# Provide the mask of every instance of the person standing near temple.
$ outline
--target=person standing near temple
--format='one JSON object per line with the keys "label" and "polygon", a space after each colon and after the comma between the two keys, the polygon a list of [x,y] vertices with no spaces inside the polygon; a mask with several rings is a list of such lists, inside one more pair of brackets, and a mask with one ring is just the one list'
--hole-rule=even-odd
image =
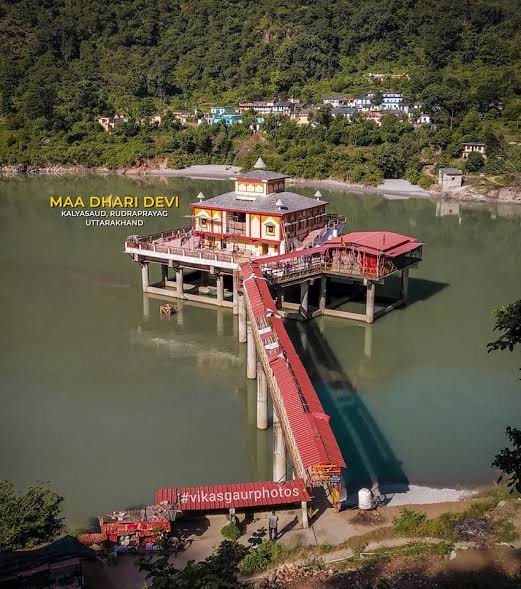
{"label": "person standing near temple", "polygon": [[276,540],[278,532],[278,519],[279,519],[274,510],[273,510],[269,516],[268,521],[269,539],[272,540]]}

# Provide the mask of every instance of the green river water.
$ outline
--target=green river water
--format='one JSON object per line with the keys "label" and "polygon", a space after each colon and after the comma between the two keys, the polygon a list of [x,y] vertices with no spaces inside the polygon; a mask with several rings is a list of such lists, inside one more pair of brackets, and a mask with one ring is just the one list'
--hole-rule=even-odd
{"label": "green river water", "polygon": [[[122,177],[68,177],[8,178],[0,182],[1,271],[0,406],[0,477],[14,480],[20,487],[36,480],[47,481],[66,498],[65,512],[72,525],[83,525],[98,512],[152,502],[156,487],[271,479],[271,433],[255,430],[255,383],[245,379],[245,347],[236,341],[237,323],[230,310],[185,304],[181,313],[170,320],[160,320],[157,300],[150,301],[150,318],[145,322],[139,269],[123,252],[123,239],[131,233],[148,233],[189,223],[189,203],[201,189],[207,197],[229,190],[228,182],[157,178],[138,181]],[[352,490],[369,481],[437,486],[476,486],[495,479],[490,464],[497,450],[506,444],[504,427],[521,423],[521,390],[519,353],[486,353],[486,343],[493,338],[491,309],[521,296],[521,206],[464,205],[441,217],[436,201],[323,191],[331,212],[347,214],[350,230],[388,229],[416,236],[425,242],[423,264],[411,273],[409,306],[382,317],[372,327],[329,317],[287,326],[304,360],[334,428],[349,467],[345,475]],[[59,210],[49,208],[49,195],[180,195],[180,207],[164,218],[146,220],[143,228],[91,228],[80,218],[62,218]],[[292,189],[311,196],[316,187]]]}

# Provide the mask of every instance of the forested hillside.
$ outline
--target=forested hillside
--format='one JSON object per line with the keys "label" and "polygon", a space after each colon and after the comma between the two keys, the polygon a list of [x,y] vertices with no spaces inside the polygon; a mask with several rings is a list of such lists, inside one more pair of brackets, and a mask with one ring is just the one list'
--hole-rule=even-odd
{"label": "forested hillside", "polygon": [[[0,160],[4,163],[27,162],[123,166],[145,158],[164,156],[176,163],[232,161],[241,142],[248,140],[246,129],[180,129],[175,123],[158,130],[133,124],[115,133],[104,133],[94,119],[100,114],[125,113],[135,122],[158,110],[200,108],[216,103],[236,104],[239,100],[294,97],[310,104],[328,93],[396,90],[413,100],[421,100],[437,125],[437,134],[447,128],[448,135],[433,141],[430,136],[418,139],[420,146],[414,154],[408,153],[400,166],[403,170],[426,147],[443,150],[466,135],[457,128],[468,113],[486,112],[491,101],[502,101],[504,108],[494,121],[475,121],[472,136],[493,133],[499,150],[517,138],[521,108],[521,4],[515,0],[437,0],[353,0],[215,1],[137,0],[133,1],[69,0],[4,0],[0,6],[0,125]],[[328,123],[315,130],[298,130],[309,144],[323,143],[339,157],[344,152],[361,160],[368,157],[364,151],[348,149],[397,142],[404,133],[417,133],[404,125],[393,139],[367,128],[368,137],[353,143],[341,128],[330,138]],[[287,148],[295,147],[295,131],[288,128],[274,137],[267,126],[266,143],[254,149],[284,160],[281,139]],[[367,72],[405,73],[409,76],[383,86],[369,80]],[[321,175],[332,172],[329,166],[309,173]]]}

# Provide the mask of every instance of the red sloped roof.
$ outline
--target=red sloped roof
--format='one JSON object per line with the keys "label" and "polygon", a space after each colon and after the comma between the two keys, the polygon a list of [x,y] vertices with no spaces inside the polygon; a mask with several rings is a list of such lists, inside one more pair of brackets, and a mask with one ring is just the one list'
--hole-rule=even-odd
{"label": "red sloped roof", "polygon": [[[258,265],[260,262],[242,264],[243,281],[253,314],[256,319],[269,316],[272,329],[278,340],[282,349],[277,348],[275,356],[270,362],[273,374],[278,383],[284,407],[301,460],[305,469],[318,464],[329,463],[342,467],[346,467],[332,429],[329,424],[329,418],[324,419],[325,413],[315,390],[278,313],[267,284]],[[320,248],[310,248],[306,253]],[[281,351],[285,352],[283,358],[279,355]]]}
{"label": "red sloped roof", "polygon": [[414,249],[422,244],[412,237],[393,232],[383,231],[376,231],[374,232],[352,232],[338,237],[327,242],[327,247],[342,245],[350,245],[355,247],[361,251],[393,257]]}
{"label": "red sloped roof", "polygon": [[165,501],[175,504],[182,510],[189,511],[206,511],[236,508],[282,505],[297,503],[303,501],[309,501],[310,497],[302,479],[293,479],[282,483],[278,483],[270,481],[227,484],[193,487],[169,488],[162,488],[157,490],[155,496],[155,503],[159,504]]}

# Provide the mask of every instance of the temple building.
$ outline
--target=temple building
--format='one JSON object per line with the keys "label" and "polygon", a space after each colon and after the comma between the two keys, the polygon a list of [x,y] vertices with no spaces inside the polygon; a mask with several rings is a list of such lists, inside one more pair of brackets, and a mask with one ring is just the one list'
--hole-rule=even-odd
{"label": "temple building", "polygon": [[193,234],[201,239],[203,247],[232,252],[242,251],[251,255],[274,255],[309,245],[314,245],[327,230],[329,217],[326,213],[327,202],[321,199],[320,195],[315,198],[311,198],[287,191],[285,185],[287,175],[262,169],[257,169],[251,172],[241,173],[231,179],[235,181],[235,190],[191,205],[193,213]]}

